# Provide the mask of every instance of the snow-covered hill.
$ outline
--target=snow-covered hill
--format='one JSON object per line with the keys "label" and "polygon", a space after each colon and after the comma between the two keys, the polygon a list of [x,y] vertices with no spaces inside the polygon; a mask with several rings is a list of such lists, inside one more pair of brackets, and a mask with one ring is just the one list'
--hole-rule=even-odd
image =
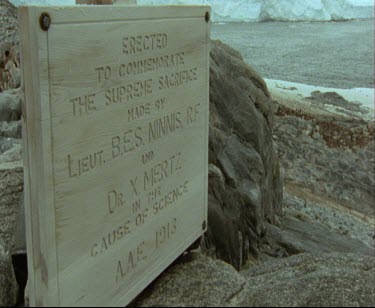
{"label": "snow-covered hill", "polygon": [[[374,0],[228,0],[138,0],[138,5],[162,5],[185,4],[207,4],[212,6],[213,14],[213,20],[217,22],[229,22],[233,21],[240,22],[273,20],[284,21],[321,21],[344,20],[368,18],[374,18]],[[58,5],[74,5],[75,0],[11,0],[14,4],[18,5],[22,3],[47,5],[45,4]]]}

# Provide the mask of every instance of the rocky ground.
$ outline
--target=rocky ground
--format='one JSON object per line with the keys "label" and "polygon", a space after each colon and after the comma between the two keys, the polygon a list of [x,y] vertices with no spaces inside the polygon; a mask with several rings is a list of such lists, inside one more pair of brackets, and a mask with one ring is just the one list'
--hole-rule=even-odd
{"label": "rocky ground", "polygon": [[[269,91],[263,79],[244,62],[240,53],[219,41],[212,42],[210,79],[209,214],[209,230],[196,251],[184,255],[134,301],[133,306],[320,306],[375,306],[375,232],[374,123],[350,115],[334,115],[324,110],[325,99],[341,101],[336,95],[313,94],[302,102],[288,101]],[[21,130],[22,94],[15,81],[3,81],[0,97],[0,306],[11,306],[20,303],[25,282],[24,272],[25,260],[17,256],[24,248],[24,233],[17,233],[18,217],[22,210],[23,175]],[[18,37],[14,10],[6,0],[0,0],[0,20],[5,21],[9,27],[0,26],[0,34],[8,44],[1,50],[1,58],[17,67],[18,56],[9,57],[12,46],[17,46]],[[316,107],[306,109],[300,106],[308,105],[308,100]],[[355,104],[347,102],[348,108],[355,108]]]}
{"label": "rocky ground", "polygon": [[[277,144],[285,177],[284,190],[285,194],[284,203],[284,210],[286,214],[304,223],[322,226],[328,229],[331,233],[346,237],[373,248],[375,244],[375,157],[374,122],[364,120],[359,117],[353,117],[350,111],[354,103],[346,102],[348,112],[347,116],[332,113],[325,109],[325,100],[346,101],[337,94],[328,93],[324,96],[314,94],[314,100],[321,99],[320,104],[315,104],[315,108],[306,108],[306,102],[313,97],[301,98],[304,102],[291,102],[283,97],[279,97],[274,92],[274,98],[278,100],[278,108],[275,128],[273,132],[274,139]],[[358,250],[353,247],[352,251]]]}
{"label": "rocky ground", "polygon": [[[272,130],[274,145],[279,156],[284,182],[283,208],[274,221],[266,224],[266,234],[262,239],[258,259],[252,255],[239,273],[227,264],[198,254],[188,254],[163,275],[134,302],[134,306],[282,306],[375,306],[375,178],[374,123],[352,115],[362,113],[356,102],[349,102],[336,93],[314,93],[297,101],[286,100],[271,91],[274,100],[275,116],[272,120]],[[340,114],[332,113],[327,105],[340,104]],[[228,181],[220,172],[216,172],[223,181]],[[216,174],[213,167],[211,173]]]}
{"label": "rocky ground", "polygon": [[373,257],[366,257],[350,254],[324,254],[317,256],[310,254],[301,254],[284,259],[273,260],[238,273],[233,267],[219,260],[213,260],[199,254],[191,254],[180,259],[179,263],[168,270],[133,303],[133,307],[246,307],[304,307],[308,306],[325,307],[342,306],[371,307],[375,302],[375,293],[373,288],[375,281],[375,263]]}
{"label": "rocky ground", "polygon": [[[313,93],[317,108],[304,109],[302,102],[283,100],[271,91],[275,100],[276,109],[274,121],[273,137],[280,159],[284,181],[283,211],[279,221],[267,224],[267,231],[261,246],[262,252],[258,259],[249,258],[247,264],[239,273],[226,263],[205,257],[198,253],[187,255],[162,276],[132,304],[139,307],[168,306],[228,306],[232,307],[275,306],[375,306],[375,224],[374,123],[353,116],[349,111],[347,116],[335,115],[324,109],[326,97],[342,100],[336,93],[322,96]],[[346,102],[350,109],[355,103]],[[302,100],[312,100],[306,97]]]}

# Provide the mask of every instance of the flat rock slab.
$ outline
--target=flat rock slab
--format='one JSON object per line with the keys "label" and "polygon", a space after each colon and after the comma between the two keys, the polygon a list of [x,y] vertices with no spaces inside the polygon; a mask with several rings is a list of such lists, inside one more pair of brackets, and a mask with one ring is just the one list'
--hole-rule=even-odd
{"label": "flat rock slab", "polygon": [[286,249],[289,254],[308,253],[332,253],[336,252],[345,253],[352,253],[354,252],[362,255],[375,256],[375,250],[362,242],[334,232],[318,222],[314,223],[306,222],[298,220],[292,217],[287,216],[282,229],[271,225],[269,225],[268,230],[269,234],[276,243]]}
{"label": "flat rock slab", "polygon": [[278,261],[274,261],[252,269],[244,273],[250,286],[249,291],[241,305],[247,306],[280,307],[290,306],[297,307],[313,306],[322,307],[354,307],[361,306],[365,307],[374,306],[375,302],[375,294],[374,290],[375,280],[375,257],[362,257],[351,254],[323,254],[318,256],[303,254]]}

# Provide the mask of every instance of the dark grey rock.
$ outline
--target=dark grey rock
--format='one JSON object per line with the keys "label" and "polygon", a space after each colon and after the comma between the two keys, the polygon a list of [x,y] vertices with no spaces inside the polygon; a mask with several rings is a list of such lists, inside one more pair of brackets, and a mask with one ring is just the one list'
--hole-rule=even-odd
{"label": "dark grey rock", "polygon": [[15,231],[17,218],[20,210],[20,201],[23,189],[24,180],[23,177],[23,168],[22,161],[17,161],[13,162],[8,162],[0,163],[0,215],[1,219],[0,230],[0,240],[3,244],[6,250],[13,251],[15,247],[14,238],[14,233]]}
{"label": "dark grey rock", "polygon": [[283,227],[279,228],[275,226],[269,225],[268,232],[269,237],[273,240],[275,244],[285,249],[287,254],[290,255],[302,253],[311,253],[315,254],[339,252],[340,253],[354,253],[371,256],[375,257],[375,249],[366,245],[362,242],[334,232],[318,222],[307,222],[296,219],[288,215],[283,222]]}
{"label": "dark grey rock", "polygon": [[1,93],[0,94],[0,122],[7,121],[7,122],[14,121],[18,121],[21,119],[22,111],[22,93],[20,89],[16,89],[18,90],[8,90]]}
{"label": "dark grey rock", "polygon": [[[355,244],[360,242],[362,247],[366,247],[375,248],[375,229],[373,220],[354,215],[352,211],[344,208],[328,204],[321,204],[314,202],[295,196],[285,193],[284,198],[283,210],[286,214],[287,218],[279,227],[283,230],[290,231],[292,226],[296,226],[296,224],[289,225],[288,221],[295,219],[301,227],[297,229],[299,233],[306,234],[310,233],[308,229],[315,226],[308,227],[308,225],[315,225],[316,229],[321,231],[322,235],[322,239],[317,238],[316,245],[319,244],[326,248],[331,249],[330,252],[337,251],[349,252],[346,250],[335,250],[331,248],[335,246],[335,239],[342,239],[341,241],[347,249],[353,244],[351,252],[359,252],[362,250]],[[332,247],[330,247],[329,239],[333,240]],[[302,222],[307,222],[307,227],[303,226]]]}
{"label": "dark grey rock", "polygon": [[215,251],[216,256],[240,269],[249,256],[257,257],[260,249],[260,244],[266,232],[266,222],[273,222],[277,220],[277,215],[281,214],[282,196],[282,183],[277,156],[272,139],[272,130],[274,119],[274,103],[271,98],[264,80],[244,62],[240,54],[233,49],[218,41],[212,42],[210,80],[210,140],[209,155],[211,170],[220,170],[221,177],[211,172],[209,179],[209,228],[205,241],[205,249]]}
{"label": "dark grey rock", "polygon": [[15,276],[12,263],[11,258],[9,254],[0,241],[0,307],[14,307],[17,302],[18,289],[18,285]]}
{"label": "dark grey rock", "polygon": [[314,91],[310,94],[312,95],[306,99],[308,99],[314,104],[318,104],[323,106],[327,104],[330,105],[346,109],[350,116],[356,113],[360,113],[364,114],[368,113],[368,109],[367,111],[360,103],[351,102],[347,100],[337,93],[335,92],[327,92],[323,93],[319,91]]}

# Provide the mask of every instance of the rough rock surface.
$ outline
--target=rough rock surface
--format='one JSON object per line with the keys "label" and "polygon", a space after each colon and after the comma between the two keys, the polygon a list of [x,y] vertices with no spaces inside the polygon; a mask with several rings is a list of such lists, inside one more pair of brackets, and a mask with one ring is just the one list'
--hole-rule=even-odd
{"label": "rough rock surface", "polygon": [[354,253],[371,256],[375,256],[375,250],[359,240],[349,238],[348,236],[339,234],[331,230],[322,224],[316,221],[311,222],[303,221],[289,215],[287,215],[283,222],[283,226],[280,228],[269,224],[268,230],[268,234],[274,241],[272,246],[279,245],[280,247],[285,249],[286,255],[292,255],[305,252],[314,254],[321,253],[330,253],[334,252],[347,253]]}
{"label": "rough rock surface", "polygon": [[0,222],[1,220],[0,229],[0,241],[4,243],[5,248],[10,251],[13,251],[14,247],[14,234],[16,221],[19,214],[20,202],[23,189],[23,168],[22,161],[16,160],[20,158],[20,150],[14,149],[0,156]]}
{"label": "rough rock surface", "polygon": [[0,137],[0,155],[6,152],[14,147],[14,146],[19,145],[20,145],[22,141],[19,139],[8,138]]}
{"label": "rough rock surface", "polygon": [[374,124],[357,119],[347,120],[341,120],[337,118],[329,118],[318,117],[289,110],[284,110],[276,120],[274,135],[280,153],[282,165],[285,171],[285,188],[291,194],[318,201],[318,203],[336,203],[368,216],[375,216],[375,175],[374,171],[375,161]]}
{"label": "rough rock surface", "polygon": [[10,255],[4,248],[0,239],[0,307],[14,307],[17,302],[18,285],[15,276]]}
{"label": "rough rock surface", "polygon": [[0,71],[0,92],[9,89],[14,89],[20,86],[20,68],[19,62],[20,58],[19,51],[19,39],[18,28],[17,9],[7,0],[0,0]]}
{"label": "rough rock surface", "polygon": [[7,0],[0,0],[0,25],[1,23],[0,32],[0,38],[2,39],[2,43],[9,43],[18,45],[19,40],[18,29],[18,24],[17,11],[16,7]]}
{"label": "rough rock surface", "polygon": [[0,137],[12,138],[21,139],[22,137],[22,125],[21,121],[18,121],[14,122],[0,122]]}
{"label": "rough rock surface", "polygon": [[21,119],[22,111],[22,100],[21,102],[22,93],[20,89],[15,89],[17,90],[10,90],[0,93],[0,122],[7,121],[7,122],[14,121],[18,121]]}
{"label": "rough rock surface", "polygon": [[302,254],[278,261],[267,263],[249,270],[243,274],[247,278],[250,288],[245,300],[242,304],[255,307],[260,306],[281,307],[286,306],[303,307],[307,306],[322,307],[347,307],[354,306],[369,307],[375,305],[375,294],[374,290],[375,280],[375,257],[364,257],[348,254],[324,254],[317,256],[306,254]]}
{"label": "rough rock surface", "polygon": [[222,262],[198,255],[190,255],[172,267],[165,273],[135,301],[134,306],[143,307],[176,307],[227,306],[236,307],[309,306],[373,306],[375,302],[375,293],[373,287],[375,283],[375,258],[348,254],[324,254],[317,256],[306,254],[301,254],[290,258],[275,260],[249,269],[239,273],[232,267]]}
{"label": "rough rock surface", "polygon": [[199,254],[194,253],[182,258],[177,265],[173,266],[167,271],[135,301],[134,306],[145,307],[208,307],[212,306],[221,307],[230,306],[237,293],[241,293],[246,283],[245,279],[231,266],[221,261],[215,261]]}
{"label": "rough rock surface", "polygon": [[[327,234],[334,234],[346,237],[345,243],[349,244],[354,242],[352,240],[362,242],[365,246],[375,248],[375,221],[373,218],[369,218],[359,215],[354,215],[354,212],[345,208],[337,206],[335,207],[324,204],[319,204],[310,200],[295,196],[285,193],[283,207],[287,217],[296,219],[301,222],[305,222],[309,224],[314,224],[324,231],[326,236],[320,238],[322,239],[321,243],[326,240]],[[282,225],[288,228],[288,224],[286,220]],[[356,252],[358,247],[352,247],[352,252]]]}
{"label": "rough rock surface", "polygon": [[209,186],[209,228],[206,238],[205,247],[215,252],[216,256],[239,269],[250,256],[257,257],[260,249],[260,243],[266,232],[266,223],[278,221],[277,215],[281,214],[282,198],[282,183],[278,160],[272,138],[272,131],[274,112],[274,105],[263,79],[246,64],[238,52],[218,41],[212,42],[210,80],[210,134],[209,157],[210,163]]}

